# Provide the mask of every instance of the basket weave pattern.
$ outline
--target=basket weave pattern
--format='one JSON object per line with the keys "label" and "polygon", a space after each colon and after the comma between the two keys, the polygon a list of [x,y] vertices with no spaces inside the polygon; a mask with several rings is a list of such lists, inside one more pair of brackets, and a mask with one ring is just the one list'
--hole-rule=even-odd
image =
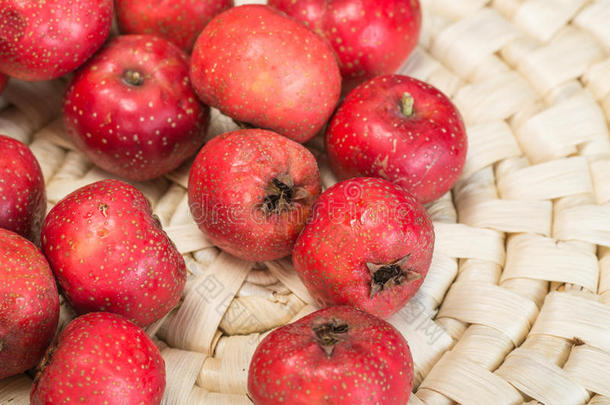
{"label": "basket weave pattern", "polygon": [[[409,404],[610,404],[610,140],[607,123],[610,119],[610,0],[424,0],[424,25],[420,45],[400,72],[429,82],[449,94],[461,111],[468,127],[469,153],[464,173],[453,191],[428,207],[435,223],[437,239],[432,266],[423,287],[408,305],[390,320],[408,339],[415,362],[415,386]],[[167,370],[166,404],[251,404],[246,395],[247,368],[254,349],[268,330],[315,311],[315,304],[286,260],[261,264],[244,262],[218,250],[202,236],[189,214],[186,193],[189,164],[161,179],[136,185],[149,199],[166,230],[188,262],[189,278],[181,306],[147,330],[161,347]],[[111,176],[92,165],[65,138],[60,117],[61,98],[66,82],[25,83],[13,80],[0,99],[0,132],[27,143],[40,162],[46,180],[49,207],[80,186]],[[0,381],[0,404],[28,404],[31,379],[24,375]],[[336,182],[325,161],[321,137],[308,144],[319,159],[325,187]],[[215,111],[209,137],[234,129],[232,121]],[[62,326],[74,315],[62,304]]]}

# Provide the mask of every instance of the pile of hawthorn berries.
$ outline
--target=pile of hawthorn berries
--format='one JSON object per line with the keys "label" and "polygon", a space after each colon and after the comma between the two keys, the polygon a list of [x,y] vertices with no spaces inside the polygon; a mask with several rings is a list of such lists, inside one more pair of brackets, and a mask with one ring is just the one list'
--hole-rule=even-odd
{"label": "pile of hawthorn berries", "polygon": [[[292,256],[294,268],[314,299],[325,308],[268,334],[256,350],[249,370],[248,395],[257,404],[406,404],[412,387],[413,362],[406,340],[384,319],[399,311],[422,285],[430,265],[434,243],[433,225],[423,205],[441,197],[455,184],[464,164],[468,144],[462,119],[450,100],[431,85],[395,73],[417,44],[422,14],[417,0],[270,0],[270,4],[233,7],[232,0],[29,0],[0,0],[0,92],[9,77],[30,81],[50,80],[71,73],[63,104],[63,122],[69,138],[94,164],[121,178],[138,182],[163,176],[196,156],[190,171],[188,194],[191,213],[203,233],[218,247],[244,260],[262,262]],[[165,387],[165,365],[158,349],[143,330],[178,305],[186,280],[185,261],[163,230],[142,192],[120,180],[105,180],[86,185],[59,201],[47,214],[44,181],[39,164],[25,144],[0,135],[0,380],[39,366],[31,396],[32,404],[160,404]],[[322,132],[331,169],[342,181],[324,191],[315,157],[303,144]],[[215,137],[204,145],[212,106],[245,128]],[[79,315],[55,338],[59,313],[59,292]],[[109,37],[115,11],[121,35]]]}

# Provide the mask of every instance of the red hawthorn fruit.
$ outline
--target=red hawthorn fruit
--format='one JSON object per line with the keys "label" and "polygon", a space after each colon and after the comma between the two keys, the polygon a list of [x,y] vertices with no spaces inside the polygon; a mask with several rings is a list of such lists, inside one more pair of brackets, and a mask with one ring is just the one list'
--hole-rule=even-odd
{"label": "red hawthorn fruit", "polygon": [[118,0],[116,5],[118,21],[121,32],[128,34],[147,34],[159,36],[172,42],[186,52],[190,52],[196,39],[202,30],[213,17],[234,6],[233,0],[162,0],[154,2],[147,0]]}
{"label": "red hawthorn fruit", "polygon": [[467,154],[467,136],[460,113],[445,95],[431,85],[406,76],[391,75],[374,79],[357,87],[346,98],[334,116],[326,131],[326,145],[331,168],[341,179],[356,176],[368,176],[381,177],[397,184],[409,191],[423,204],[437,199],[451,189],[461,173]]}
{"label": "red hawthorn fruit", "polygon": [[341,88],[341,79],[336,59],[330,46],[320,37],[296,21],[265,5],[246,5],[230,9],[214,18],[202,32],[195,44],[191,62],[191,78],[194,87],[203,102],[218,109],[238,121],[277,132],[295,141],[302,143],[310,139],[321,130],[334,110],[339,99]]}
{"label": "red hawthorn fruit", "polygon": [[318,311],[291,324],[278,328],[265,337],[256,350],[250,365],[248,380],[248,390],[255,405],[307,405],[314,404],[337,405],[353,404],[366,405],[406,405],[410,395],[413,377],[413,363],[409,346],[401,334],[391,324],[350,306],[337,306]]}
{"label": "red hawthorn fruit", "polygon": [[116,38],[105,47],[75,75],[65,95],[64,108],[64,122],[67,132],[77,146],[95,164],[107,171],[132,180],[142,181],[158,177],[176,168],[199,149],[203,143],[209,119],[209,108],[200,104],[190,85],[188,56],[174,45],[163,39],[147,35],[129,35]]}
{"label": "red hawthorn fruit", "polygon": [[57,327],[59,314],[59,295],[51,270],[46,260],[38,248],[23,237],[5,229],[0,229],[0,366],[0,379],[21,373],[37,365],[54,335]]}
{"label": "red hawthorn fruit", "polygon": [[81,65],[99,49],[109,35],[113,13],[113,0],[48,0],[42,1],[0,0],[0,72],[19,79],[31,81],[48,80],[59,77],[74,70]]}
{"label": "red hawthorn fruit", "polygon": [[115,180],[104,180],[82,187],[61,200],[49,213],[44,222],[42,232],[42,248],[67,299],[78,313],[105,311],[119,314],[140,326],[144,327],[161,318],[175,306],[180,299],[186,280],[186,272],[184,259],[162,229],[158,220],[152,213],[151,206],[143,194],[128,184]]}
{"label": "red hawthorn fruit", "polygon": [[49,349],[32,388],[30,399],[32,405],[71,404],[103,405],[114,404],[138,404],[155,405],[160,404],[165,387],[165,364],[160,352],[148,335],[142,330],[119,315],[108,313],[90,313],[75,319],[59,335],[56,346]]}
{"label": "red hawthorn fruit", "polygon": [[352,89],[357,85],[376,76],[394,73],[408,57],[417,44],[421,28],[421,8],[418,0],[268,0],[270,5],[303,22],[316,32],[325,37],[332,46],[338,57],[346,89]]}
{"label": "red hawthorn fruit", "polygon": [[296,242],[293,253],[293,263],[298,274],[313,297],[325,305],[352,305],[379,317],[386,318],[401,309],[416,292],[423,282],[431,263],[434,241],[434,233],[432,223],[425,209],[407,192],[398,186],[385,180],[376,178],[355,178],[338,183],[325,191],[314,205],[311,217]]}
{"label": "red hawthorn fruit", "polygon": [[41,227],[46,211],[46,196],[44,179],[38,162],[28,147],[22,143],[6,136],[0,135],[0,227],[15,232],[37,244],[39,243]]}
{"label": "red hawthorn fruit", "polygon": [[4,75],[0,73],[0,94],[2,93],[8,81],[8,76]]}
{"label": "red hawthorn fruit", "polygon": [[202,148],[191,169],[188,188],[191,212],[202,231],[220,248],[245,260],[258,261],[273,260],[290,255],[296,239],[305,224],[313,204],[321,190],[321,182],[315,157],[303,146],[271,131],[256,129],[246,129],[223,134],[213,139]]}

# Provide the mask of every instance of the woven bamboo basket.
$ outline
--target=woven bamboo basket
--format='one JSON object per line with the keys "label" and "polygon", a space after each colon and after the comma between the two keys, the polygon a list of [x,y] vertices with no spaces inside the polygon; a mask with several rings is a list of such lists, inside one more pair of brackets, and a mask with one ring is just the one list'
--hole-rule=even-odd
{"label": "woven bamboo basket", "polygon": [[[610,119],[610,0],[423,0],[424,24],[420,45],[400,72],[432,83],[451,97],[461,111],[467,124],[470,148],[464,173],[453,191],[427,207],[435,223],[437,239],[432,266],[420,292],[390,321],[408,340],[414,357],[415,379],[410,404],[610,404],[610,140],[607,123]],[[183,300],[175,310],[147,330],[160,347],[166,363],[167,383],[164,404],[251,404],[246,393],[247,369],[255,348],[269,330],[315,311],[315,304],[286,260],[266,263],[247,263],[220,251],[205,239],[189,215],[186,193],[189,164],[163,178],[135,185],[149,198],[164,227],[186,259],[189,276]],[[28,143],[40,162],[46,180],[49,207],[76,188],[110,176],[87,161],[64,136],[59,112],[65,81],[30,83],[13,80],[0,98],[0,132]],[[0,404],[29,404],[30,376],[23,375],[0,381]],[[321,137],[308,144],[319,160],[325,187],[336,182],[325,161]],[[214,111],[209,137],[234,129],[234,122]],[[74,316],[68,307],[62,304],[61,328]]]}

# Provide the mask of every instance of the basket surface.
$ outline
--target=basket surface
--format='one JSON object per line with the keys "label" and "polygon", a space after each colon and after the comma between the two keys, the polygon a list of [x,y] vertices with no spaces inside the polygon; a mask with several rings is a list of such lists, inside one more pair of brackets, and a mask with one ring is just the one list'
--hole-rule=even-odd
{"label": "basket surface", "polygon": [[[390,319],[409,341],[415,362],[415,388],[409,404],[610,404],[610,141],[607,124],[610,109],[610,0],[423,0],[424,24],[420,45],[400,72],[435,84],[455,101],[467,123],[470,147],[464,174],[453,191],[428,207],[435,222],[437,240],[432,267],[421,290],[403,310]],[[255,347],[268,330],[314,311],[314,303],[287,261],[259,264],[244,262],[220,251],[204,239],[189,215],[186,196],[188,165],[161,179],[136,185],[151,201],[168,234],[184,254],[190,274],[182,305],[148,330],[161,346],[167,369],[166,404],[250,404],[245,394],[248,364]],[[66,82],[25,83],[13,80],[0,99],[0,132],[28,143],[43,167],[50,207],[75,188],[110,176],[87,161],[64,137],[60,117],[61,96]],[[24,375],[0,381],[0,404],[29,404],[30,377]],[[320,137],[308,145],[319,158],[325,187],[336,181],[326,165]],[[215,111],[209,137],[234,129],[232,121]],[[65,324],[73,314],[63,305],[61,323]]]}

